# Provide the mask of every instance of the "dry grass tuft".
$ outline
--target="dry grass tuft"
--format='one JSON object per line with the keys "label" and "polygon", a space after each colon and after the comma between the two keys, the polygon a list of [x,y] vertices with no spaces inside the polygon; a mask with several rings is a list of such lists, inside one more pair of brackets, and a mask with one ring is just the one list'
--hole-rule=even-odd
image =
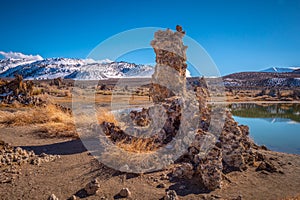
{"label": "dry grass tuft", "polygon": [[[11,126],[22,126],[35,125],[36,127],[35,133],[42,137],[72,137],[77,138],[79,137],[76,131],[74,120],[73,116],[69,112],[65,112],[53,104],[49,104],[44,107],[25,107],[18,109],[18,111],[13,112],[13,109],[10,110],[0,111],[0,127]],[[156,149],[157,146],[152,139],[132,138],[130,141],[126,140],[118,142],[117,145],[127,151],[132,152],[139,153],[150,152]],[[118,125],[118,123],[113,114],[104,108],[97,108],[97,115],[98,123],[101,124],[104,122],[109,122]],[[87,122],[90,120],[83,118],[82,121]]]}
{"label": "dry grass tuft", "polygon": [[35,131],[39,136],[44,137],[72,137],[77,138],[79,137],[77,133],[76,132],[74,124],[69,124],[53,122],[47,122],[47,123],[39,125],[38,129]]}
{"label": "dry grass tuft", "polygon": [[[12,110],[0,111],[0,127],[9,126],[17,126],[36,125],[37,127],[36,131],[40,136],[55,137],[78,137],[75,126],[73,116],[69,113],[62,110],[53,104],[48,104],[44,107],[21,107],[16,111]],[[110,122],[117,124],[117,122],[112,113],[103,108],[99,108],[97,111],[97,117],[99,124],[105,121]],[[83,121],[87,122],[90,120],[83,118]],[[17,108],[16,106],[11,108]]]}
{"label": "dry grass tuft", "polygon": [[[133,138],[129,141],[125,139],[121,141],[117,142],[117,144],[118,146],[126,151],[137,153],[141,153],[150,152],[156,149],[157,147],[157,145],[155,144],[153,139],[137,138]],[[108,122],[113,123],[117,126],[118,126],[118,122],[115,118],[113,114],[106,109],[104,108],[99,108],[98,107],[97,112],[98,123],[101,124],[104,122]]]}
{"label": "dry grass tuft", "polygon": [[54,105],[51,104],[44,107],[39,107],[25,108],[15,112],[0,111],[0,125],[19,126],[35,124],[40,124],[48,122],[65,122],[70,123],[68,122],[74,121],[73,120],[70,114],[64,112]]}
{"label": "dry grass tuft", "polygon": [[0,111],[0,126],[17,126],[34,125],[38,125],[36,132],[43,133],[47,133],[43,135],[52,136],[58,136],[79,137],[76,133],[73,118],[71,114],[63,111],[59,108],[52,104],[50,104],[44,107],[40,107],[24,108],[15,112],[4,111]]}
{"label": "dry grass tuft", "polygon": [[126,151],[137,153],[144,153],[151,152],[158,148],[157,144],[154,143],[154,140],[150,139],[137,138],[133,138],[130,142],[126,141],[126,140],[118,142],[117,144],[118,146]]}
{"label": "dry grass tuft", "polygon": [[104,122],[108,122],[113,123],[116,125],[118,125],[118,121],[116,120],[114,116],[111,112],[104,108],[97,108],[96,113],[97,111],[97,115],[98,123],[101,124]]}
{"label": "dry grass tuft", "polygon": [[0,111],[0,124],[3,126],[21,126],[35,124],[39,124],[44,123],[49,120],[47,118],[47,117],[48,116],[43,113],[42,114],[40,109],[33,109],[27,108],[29,109],[26,109],[14,112],[2,111]]}

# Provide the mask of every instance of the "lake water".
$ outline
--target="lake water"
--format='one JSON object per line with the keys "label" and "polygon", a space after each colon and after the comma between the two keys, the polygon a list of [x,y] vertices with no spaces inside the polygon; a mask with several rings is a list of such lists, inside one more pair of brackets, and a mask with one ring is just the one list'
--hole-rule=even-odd
{"label": "lake water", "polygon": [[250,137],[252,137],[257,144],[262,145],[266,145],[270,149],[275,151],[291,153],[300,154],[300,104],[235,104],[231,104],[230,107],[236,121],[240,124],[248,125],[250,129]]}

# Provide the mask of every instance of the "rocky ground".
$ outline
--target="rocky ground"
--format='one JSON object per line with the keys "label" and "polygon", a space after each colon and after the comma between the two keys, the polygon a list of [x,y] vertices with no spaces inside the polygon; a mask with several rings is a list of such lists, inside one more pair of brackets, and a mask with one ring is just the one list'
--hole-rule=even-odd
{"label": "rocky ground", "polygon": [[[131,199],[160,199],[166,197],[166,190],[174,190],[179,199],[291,199],[299,196],[300,180],[300,156],[275,152],[260,150],[279,171],[275,172],[265,170],[257,171],[257,166],[251,167],[245,171],[241,172],[232,172],[223,177],[224,180],[221,188],[211,192],[204,190],[201,186],[188,181],[175,181],[170,175],[174,168],[174,166],[162,171],[142,175],[122,173],[109,168],[101,164],[90,155],[79,140],[73,140],[61,138],[41,138],[34,134],[34,127],[26,127],[2,128],[0,132],[0,138],[16,147],[18,146],[29,151],[33,150],[36,158],[37,156],[44,153],[51,155],[60,155],[56,159],[50,162],[42,162],[38,165],[34,165],[27,162],[20,165],[14,164],[13,170],[9,171],[5,167],[1,166],[0,199],[47,199],[52,193],[59,199],[67,199],[75,195],[75,199],[113,199],[121,198],[120,191],[124,188],[128,188],[131,194]],[[97,192],[89,197],[84,189],[86,186],[96,178]],[[6,180],[7,176],[11,179]]]}

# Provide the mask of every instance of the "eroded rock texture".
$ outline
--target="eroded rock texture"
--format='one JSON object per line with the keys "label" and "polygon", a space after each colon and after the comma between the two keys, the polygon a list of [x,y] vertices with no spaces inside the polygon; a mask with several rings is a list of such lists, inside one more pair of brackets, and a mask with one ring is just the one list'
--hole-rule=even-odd
{"label": "eroded rock texture", "polygon": [[180,26],[176,29],[181,31],[174,32],[168,29],[165,31],[159,31],[154,34],[154,39],[151,43],[156,55],[156,62],[155,71],[152,77],[152,86],[150,89],[150,95],[154,102],[159,102],[165,99],[178,94],[184,92],[186,83],[186,70],[187,66],[186,61],[186,53],[187,46],[184,46],[182,40],[184,33]]}
{"label": "eroded rock texture", "polygon": [[16,75],[14,80],[4,83],[0,86],[0,102],[7,104],[18,103],[26,105],[40,105],[45,103],[42,99],[37,97],[33,96],[33,93],[34,85],[32,81],[24,81],[22,76],[20,75]]}
{"label": "eroded rock texture", "polygon": [[42,163],[47,162],[51,162],[59,158],[60,158],[60,156],[54,155],[48,155],[44,153],[37,155],[32,151],[28,151],[19,147],[14,147],[0,140],[0,168],[4,166],[8,166],[19,165],[26,163],[34,164],[35,165],[39,165]]}
{"label": "eroded rock texture", "polygon": [[[231,114],[227,111],[225,124],[220,136],[216,138],[213,133],[202,130],[204,129],[199,129],[194,141],[188,150],[188,152],[179,159],[179,162],[184,162],[185,164],[176,168],[174,171],[173,176],[180,178],[186,178],[186,176],[179,176],[177,171],[181,171],[186,165],[188,163],[194,167],[192,171],[187,173],[193,173],[192,178],[205,186],[208,190],[213,190],[222,186],[222,175],[234,171],[241,171],[246,170],[249,165],[253,165],[253,162],[257,161],[259,156],[256,151],[259,147],[248,137],[249,131],[247,126],[238,125],[231,116]],[[207,148],[208,151],[202,147],[207,143],[213,144],[212,148]],[[207,142],[212,141],[214,142]]]}
{"label": "eroded rock texture", "polygon": [[[126,121],[126,124],[130,124],[123,130],[118,126],[113,123],[105,122],[102,125],[104,133],[111,138],[112,141],[116,143],[121,142],[129,143],[138,138],[142,139],[145,142],[153,144],[153,150],[164,145],[169,143],[178,132],[181,121],[181,108],[182,102],[176,96],[171,98],[165,99],[165,101],[159,104],[163,107],[158,108],[156,107],[144,108],[140,111],[131,111],[129,117],[123,119],[122,121]],[[146,136],[152,135],[152,137],[143,139],[143,135]],[[144,128],[148,125],[147,129]],[[125,133],[131,133],[129,135]],[[156,119],[152,118],[156,117]]]}
{"label": "eroded rock texture", "polygon": [[[135,137],[143,135],[144,128],[149,127],[146,131],[150,131],[153,137],[142,139],[146,142],[153,145],[151,150],[155,150],[168,144],[176,137],[173,148],[178,150],[181,143],[185,143],[189,144],[182,156],[177,160],[178,166],[173,171],[172,177],[180,179],[187,179],[195,181],[209,190],[214,190],[221,187],[224,174],[234,171],[243,171],[258,160],[263,161],[263,157],[257,153],[258,146],[248,137],[249,131],[247,126],[238,125],[231,116],[230,112],[223,109],[216,108],[212,109],[208,107],[206,102],[209,97],[209,92],[206,86],[198,86],[192,90],[196,93],[186,92],[186,57],[185,52],[187,47],[183,45],[182,39],[184,32],[180,26],[176,26],[177,32],[169,30],[156,32],[154,40],[151,43],[156,54],[156,63],[155,72],[152,77],[152,84],[150,94],[155,104],[155,106],[139,111],[132,111],[127,122],[136,126],[125,127],[127,132],[134,133],[129,136],[119,127],[111,123],[103,123],[104,131],[114,142],[122,141],[129,144]],[[159,111],[154,107],[161,106],[162,110]],[[157,118],[161,119],[162,124],[157,123]],[[193,138],[188,138],[192,135]],[[185,142],[191,140],[192,142]]]}

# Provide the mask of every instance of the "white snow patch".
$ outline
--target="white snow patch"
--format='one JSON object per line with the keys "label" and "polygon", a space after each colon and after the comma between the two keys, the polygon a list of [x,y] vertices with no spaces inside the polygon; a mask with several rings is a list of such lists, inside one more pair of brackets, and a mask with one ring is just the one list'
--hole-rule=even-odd
{"label": "white snow patch", "polygon": [[8,58],[17,59],[24,59],[29,61],[30,60],[43,60],[43,58],[39,55],[26,55],[19,52],[10,52],[12,51],[8,52],[0,51],[0,55],[1,55],[8,59]]}

